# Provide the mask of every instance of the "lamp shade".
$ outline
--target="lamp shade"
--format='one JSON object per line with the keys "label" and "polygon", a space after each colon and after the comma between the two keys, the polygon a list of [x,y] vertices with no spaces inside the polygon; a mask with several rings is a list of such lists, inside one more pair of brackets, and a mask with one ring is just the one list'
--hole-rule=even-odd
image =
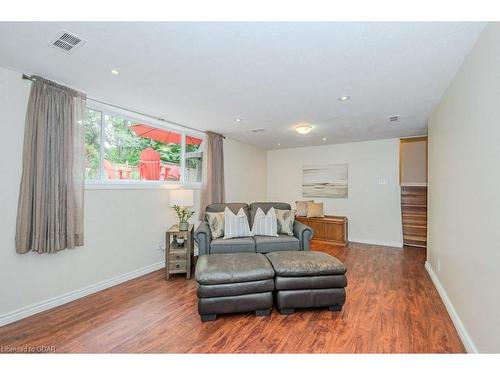
{"label": "lamp shade", "polygon": [[194,205],[194,197],[193,190],[177,189],[179,190],[171,190],[170,193],[170,206],[175,206],[175,205],[183,207],[190,207]]}

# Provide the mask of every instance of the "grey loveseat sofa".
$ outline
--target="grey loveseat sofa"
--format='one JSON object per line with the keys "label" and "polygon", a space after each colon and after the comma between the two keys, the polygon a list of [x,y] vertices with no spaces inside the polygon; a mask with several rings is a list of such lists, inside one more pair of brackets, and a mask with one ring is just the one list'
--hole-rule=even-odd
{"label": "grey loveseat sofa", "polygon": [[[199,249],[199,255],[222,253],[249,252],[252,253],[266,253],[275,251],[298,250],[310,250],[310,241],[313,236],[313,230],[309,227],[295,220],[293,230],[294,236],[289,236],[285,234],[281,234],[277,237],[259,236],[225,239],[222,238],[212,239],[211,232],[207,221],[205,220],[200,224],[195,233],[194,237]],[[212,204],[206,207],[206,212],[222,212],[227,207],[236,214],[243,207],[249,219],[250,229],[252,226],[254,217],[259,206],[266,214],[271,207],[277,209],[290,210],[291,206],[287,203],[279,202],[254,202],[249,205],[245,203],[220,203]]]}

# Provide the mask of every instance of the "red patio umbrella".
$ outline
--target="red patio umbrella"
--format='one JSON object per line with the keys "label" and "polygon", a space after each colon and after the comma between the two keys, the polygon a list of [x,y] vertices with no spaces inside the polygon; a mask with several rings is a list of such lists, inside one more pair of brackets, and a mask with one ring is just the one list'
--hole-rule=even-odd
{"label": "red patio umbrella", "polygon": [[[160,142],[164,143],[168,143],[181,144],[181,135],[178,133],[153,127],[148,125],[142,124],[135,124],[130,126],[130,128],[136,135],[140,137],[147,138]],[[186,144],[190,144],[197,145],[201,144],[202,140],[201,139],[189,136],[186,136]]]}

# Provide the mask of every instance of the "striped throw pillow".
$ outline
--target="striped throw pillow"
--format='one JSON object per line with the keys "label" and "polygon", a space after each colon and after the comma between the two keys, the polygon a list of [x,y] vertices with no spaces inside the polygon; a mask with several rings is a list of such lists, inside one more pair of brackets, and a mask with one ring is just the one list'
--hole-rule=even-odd
{"label": "striped throw pillow", "polygon": [[254,235],[267,236],[271,236],[278,237],[277,230],[277,220],[275,211],[273,207],[270,208],[267,214],[264,214],[263,210],[259,207],[256,212],[252,229],[252,234]]}
{"label": "striped throw pillow", "polygon": [[252,236],[249,225],[248,219],[242,207],[236,215],[226,206],[224,213],[224,239],[227,239],[241,237],[247,237]]}

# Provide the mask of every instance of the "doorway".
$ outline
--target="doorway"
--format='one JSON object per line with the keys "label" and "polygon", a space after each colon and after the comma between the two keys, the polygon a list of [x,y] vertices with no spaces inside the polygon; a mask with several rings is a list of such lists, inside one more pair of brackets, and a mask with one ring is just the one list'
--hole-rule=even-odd
{"label": "doorway", "polygon": [[401,204],[403,239],[403,245],[427,248],[427,160],[428,140],[426,135],[421,137],[404,138],[400,139],[400,175],[401,197]]}

